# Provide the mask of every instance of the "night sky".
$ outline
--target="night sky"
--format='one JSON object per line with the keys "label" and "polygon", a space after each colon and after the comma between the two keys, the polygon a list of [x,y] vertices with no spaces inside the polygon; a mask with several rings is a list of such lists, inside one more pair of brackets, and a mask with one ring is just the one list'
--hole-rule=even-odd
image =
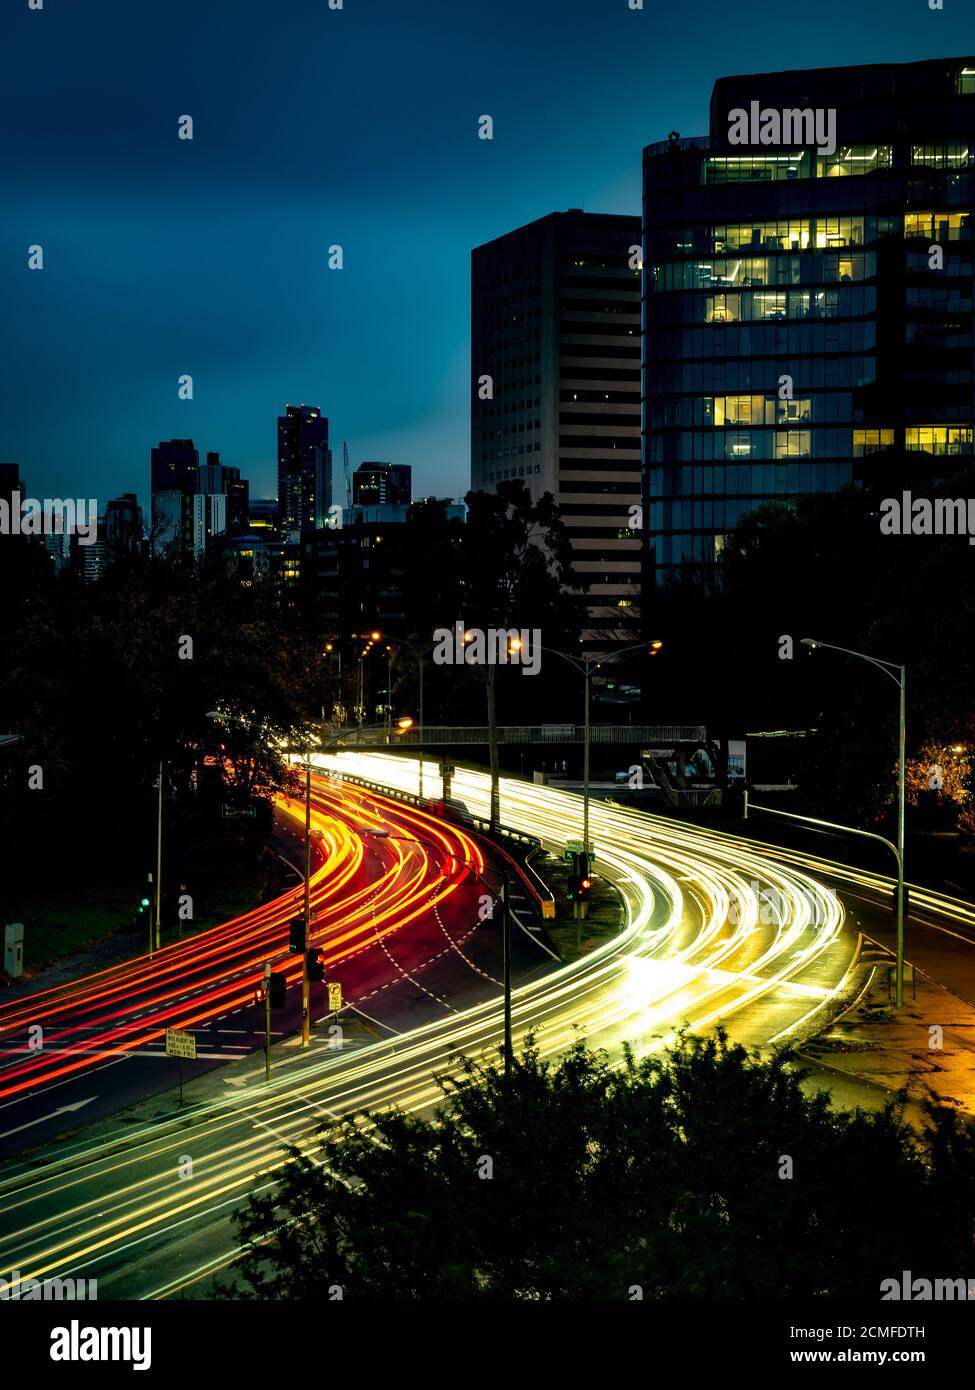
{"label": "night sky", "polygon": [[[388,459],[414,466],[414,492],[462,495],[468,485],[469,257],[471,247],[555,209],[638,213],[641,147],[675,130],[704,134],[712,81],[729,72],[962,55],[975,49],[970,2],[951,0],[934,13],[924,0],[835,0],[810,5],[646,2],[642,14],[619,0],[348,0],[339,12],[320,0],[46,0],[42,13],[5,0],[0,18],[0,342],[0,460],[20,462],[31,495],[109,497],[128,489],[146,498],[150,447],[161,438],[190,436],[250,477],[252,497],[275,492],[275,419],[285,402],[319,404],[330,418],[338,476],[342,438],[348,439],[353,460]],[[44,272],[27,270],[27,246],[44,245]],[[195,400],[177,400],[177,377],[193,373]],[[494,141],[476,139],[477,117],[494,116]],[[345,269],[327,270],[327,247],[344,247]],[[194,141],[177,140],[178,117],[194,118]]]}

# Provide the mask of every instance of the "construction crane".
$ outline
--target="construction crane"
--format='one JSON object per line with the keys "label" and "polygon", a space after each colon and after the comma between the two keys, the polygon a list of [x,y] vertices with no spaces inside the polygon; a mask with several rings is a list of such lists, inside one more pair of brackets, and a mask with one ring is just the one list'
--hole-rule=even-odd
{"label": "construction crane", "polygon": [[343,440],[343,456],[347,498],[347,508],[351,510],[352,504],[352,487],[349,454],[347,442]]}

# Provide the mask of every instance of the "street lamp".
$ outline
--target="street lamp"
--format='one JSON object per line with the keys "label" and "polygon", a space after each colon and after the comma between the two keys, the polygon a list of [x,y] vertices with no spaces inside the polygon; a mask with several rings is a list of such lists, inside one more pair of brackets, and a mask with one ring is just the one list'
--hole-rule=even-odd
{"label": "street lamp", "polygon": [[366,645],[361,652],[358,660],[359,678],[357,717],[356,721],[357,726],[361,727],[363,722],[365,693],[364,682],[364,661],[375,643],[381,640],[383,634],[376,629],[368,633],[354,633],[350,635],[354,638],[366,640]]}
{"label": "street lamp", "polygon": [[[506,1081],[510,1076],[513,1052],[512,1045],[512,1015],[510,953],[509,879],[506,870],[498,870],[498,876],[501,881],[499,897],[502,904],[502,928],[504,1015],[503,1068]],[[496,891],[480,871],[475,868],[469,861],[451,853],[435,842],[420,836],[395,834],[383,829],[364,828],[358,833],[382,839],[396,839],[424,845],[465,868],[484,886],[493,897]]]}
{"label": "street lamp", "polygon": [[[406,649],[417,660],[419,676],[418,744],[418,796],[423,798],[423,761],[424,689],[425,658],[427,653],[433,650],[437,643],[432,642],[421,645],[405,639],[389,637],[386,642]],[[387,653],[391,649],[387,645]]]}
{"label": "street lamp", "polygon": [[334,642],[327,642],[325,646],[325,655],[337,658],[337,676],[338,706],[341,712],[343,724],[345,721],[345,710],[342,677],[342,653],[340,648],[336,648]]}
{"label": "street lamp", "polygon": [[861,659],[880,669],[894,681],[899,690],[898,773],[898,800],[896,858],[897,862],[896,988],[895,1001],[899,1009],[903,1004],[904,966],[904,875],[905,819],[906,669],[904,665],[881,660],[860,652],[804,637],[799,644],[814,650],[819,648],[835,651]]}
{"label": "street lamp", "polygon": [[[590,711],[592,674],[602,663],[588,656],[581,657],[555,649],[541,647],[545,651],[557,655],[569,662],[575,669],[583,674],[585,686],[584,725],[584,766],[583,770],[584,792],[583,827],[583,845],[588,864],[589,850],[590,754]],[[662,649],[664,643],[657,639],[648,644],[641,641],[603,655],[603,660],[615,659],[633,651],[647,649],[652,655]]]}

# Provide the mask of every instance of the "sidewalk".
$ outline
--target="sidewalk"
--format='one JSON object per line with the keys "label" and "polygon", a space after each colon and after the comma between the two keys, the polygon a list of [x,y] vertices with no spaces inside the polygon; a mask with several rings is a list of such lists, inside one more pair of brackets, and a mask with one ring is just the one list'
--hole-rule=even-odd
{"label": "sidewalk", "polygon": [[909,1096],[904,1118],[917,1127],[924,1123],[922,1101],[927,1097],[975,1116],[975,1008],[920,972],[916,975],[916,1000],[909,980],[905,987],[905,1006],[898,1012],[889,1000],[885,970],[876,970],[871,985],[850,1013],[796,1051],[797,1063],[810,1071],[805,1090],[829,1090],[835,1107],[879,1109],[905,1087]]}

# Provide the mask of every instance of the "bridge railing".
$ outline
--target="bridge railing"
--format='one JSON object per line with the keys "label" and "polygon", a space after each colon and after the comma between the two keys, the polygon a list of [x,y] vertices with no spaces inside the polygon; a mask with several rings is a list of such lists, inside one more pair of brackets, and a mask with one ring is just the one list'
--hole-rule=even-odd
{"label": "bridge railing", "polygon": [[[394,730],[388,737],[384,730],[349,729],[343,740],[347,746],[414,746],[484,744],[489,742],[488,726],[446,726],[426,725],[421,729]],[[705,726],[654,726],[593,724],[590,728],[590,743],[595,744],[638,744],[651,747],[669,747],[682,743],[704,743],[707,739]],[[497,733],[498,743],[532,745],[583,743],[584,726],[573,724],[545,724],[536,726],[498,726]]]}

